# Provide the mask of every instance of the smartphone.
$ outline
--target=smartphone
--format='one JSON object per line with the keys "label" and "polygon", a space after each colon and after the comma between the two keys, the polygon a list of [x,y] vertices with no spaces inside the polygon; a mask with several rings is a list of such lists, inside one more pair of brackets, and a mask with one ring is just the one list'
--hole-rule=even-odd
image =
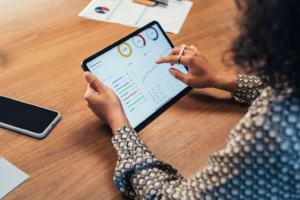
{"label": "smartphone", "polygon": [[0,127],[1,127],[23,134],[36,138],[43,138],[52,130],[55,125],[60,119],[61,116],[59,112],[48,109],[38,106],[34,105],[4,96],[0,96]]}

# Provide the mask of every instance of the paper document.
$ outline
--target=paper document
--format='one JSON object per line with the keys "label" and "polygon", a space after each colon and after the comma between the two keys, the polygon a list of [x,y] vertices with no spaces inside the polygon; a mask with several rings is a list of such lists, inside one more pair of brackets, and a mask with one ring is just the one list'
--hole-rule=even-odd
{"label": "paper document", "polygon": [[23,182],[30,177],[26,174],[9,162],[2,157],[0,155],[0,199],[1,199],[10,192],[17,187]]}
{"label": "paper document", "polygon": [[175,34],[179,33],[180,30],[193,4],[193,3],[189,1],[179,2],[173,1],[169,1],[168,6],[161,6],[149,7],[142,5],[134,3],[130,0],[93,0],[78,16],[84,17],[90,19],[121,24],[136,27],[141,27],[147,24],[152,21],[158,21],[166,32],[170,32]]}

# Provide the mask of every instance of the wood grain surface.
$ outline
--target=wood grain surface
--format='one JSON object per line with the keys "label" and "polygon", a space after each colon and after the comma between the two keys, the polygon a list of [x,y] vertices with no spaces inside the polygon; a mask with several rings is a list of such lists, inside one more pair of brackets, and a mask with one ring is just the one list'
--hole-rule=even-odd
{"label": "wood grain surface", "polygon": [[[117,155],[111,143],[112,134],[110,128],[97,119],[87,107],[84,96],[87,85],[83,77],[83,72],[80,65],[82,60],[136,30],[136,28],[86,19],[77,16],[91,0],[62,0],[58,1],[42,0],[37,1],[23,0],[0,0],[0,51],[1,55],[0,74],[0,94],[13,98],[59,111],[62,116],[61,120],[45,139],[39,140],[0,128],[0,155],[30,175],[29,179],[5,197],[4,200],[19,199],[127,199],[114,187],[113,178]],[[229,132],[248,110],[233,101],[229,93],[214,89],[194,89],[177,103],[160,116],[139,133],[142,139],[158,158],[174,166],[188,179],[205,166],[209,155],[225,146]],[[224,51],[229,49],[232,40],[237,33],[235,22],[237,10],[233,0],[193,0],[194,4],[179,34],[167,34],[176,47],[182,44],[194,45],[209,59],[214,66],[223,71],[237,72],[238,68],[234,66],[225,66],[221,60]]]}

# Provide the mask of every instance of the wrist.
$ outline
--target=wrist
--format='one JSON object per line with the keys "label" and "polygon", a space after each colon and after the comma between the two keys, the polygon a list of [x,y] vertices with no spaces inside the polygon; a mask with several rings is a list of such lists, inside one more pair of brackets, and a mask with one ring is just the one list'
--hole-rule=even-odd
{"label": "wrist", "polygon": [[213,82],[213,87],[219,89],[227,91],[233,93],[235,92],[235,90],[237,82],[237,78],[236,74],[233,74],[225,72],[218,72],[218,73],[215,77],[214,81]]}
{"label": "wrist", "polygon": [[113,134],[115,135],[118,129],[122,127],[123,126],[130,126],[130,124],[124,113],[119,115],[114,115],[116,116],[110,119],[108,124],[112,130]]}

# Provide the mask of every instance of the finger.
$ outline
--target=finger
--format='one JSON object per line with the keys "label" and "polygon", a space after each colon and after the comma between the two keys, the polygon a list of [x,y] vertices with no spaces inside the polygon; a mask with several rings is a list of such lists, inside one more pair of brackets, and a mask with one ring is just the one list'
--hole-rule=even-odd
{"label": "finger", "polygon": [[174,68],[170,68],[169,71],[175,78],[181,81],[186,84],[187,84],[187,80],[189,79],[188,75],[185,74],[178,70]]}
{"label": "finger", "polygon": [[186,50],[191,50],[190,47],[190,46],[183,44],[181,44],[180,47],[182,49],[184,45]]}
{"label": "finger", "polygon": [[181,50],[181,48],[179,47],[174,47],[169,54],[170,55],[179,55],[179,54]]}
{"label": "finger", "polygon": [[[179,46],[181,47],[174,47],[170,53],[169,55],[179,55],[184,45],[183,43],[182,45]],[[183,56],[185,52],[195,51],[188,46],[185,46],[185,50],[183,52]]]}
{"label": "finger", "polygon": [[193,45],[189,47],[191,50],[197,53],[201,54],[201,52]]}
{"label": "finger", "polygon": [[84,74],[85,78],[89,84],[90,86],[91,87],[98,92],[101,92],[105,90],[106,88],[106,87],[101,81],[100,82],[96,76],[89,72],[85,72]]}
{"label": "finger", "polygon": [[90,86],[90,84],[88,84],[87,90],[85,94],[85,98],[88,102],[89,101],[93,98],[95,91],[98,95],[98,93],[95,89]]}
{"label": "finger", "polygon": [[[157,64],[166,63],[177,64],[178,60],[178,56],[176,55],[171,55],[169,56],[163,57],[155,61]],[[189,57],[185,56],[181,56],[180,60],[180,64],[187,65],[189,64]]]}
{"label": "finger", "polygon": [[[192,51],[192,50],[191,46],[185,45],[185,50]],[[183,43],[181,46],[180,44],[180,49],[182,49],[184,45]],[[193,45],[192,44],[192,46],[193,46]]]}
{"label": "finger", "polygon": [[90,92],[97,92],[99,91],[95,90],[93,87],[92,88],[90,84],[88,84],[87,91]]}
{"label": "finger", "polygon": [[89,103],[90,102],[86,101],[86,106],[87,104],[88,108],[91,108]]}
{"label": "finger", "polygon": [[[176,47],[174,47],[169,54],[170,55],[179,55],[182,50],[182,48]],[[183,55],[189,55],[193,52],[191,50],[185,49],[182,54]]]}

